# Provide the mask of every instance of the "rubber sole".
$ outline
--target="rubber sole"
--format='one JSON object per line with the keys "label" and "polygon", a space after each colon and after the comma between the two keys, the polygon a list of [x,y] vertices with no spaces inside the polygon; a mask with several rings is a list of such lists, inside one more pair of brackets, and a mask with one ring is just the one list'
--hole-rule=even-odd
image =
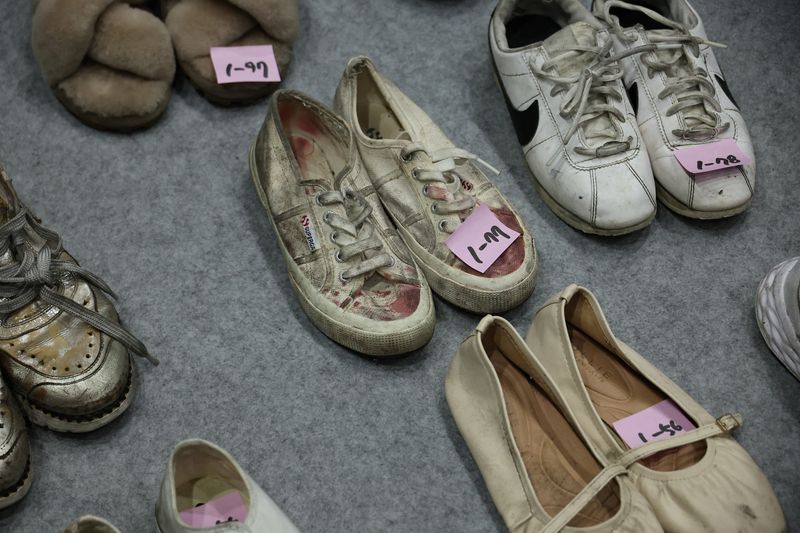
{"label": "rubber sole", "polygon": [[[368,356],[386,358],[398,357],[420,348],[429,342],[435,329],[435,308],[431,300],[429,312],[416,327],[400,332],[379,332],[362,329],[337,321],[316,306],[301,290],[291,271],[287,268],[290,284],[303,310],[317,328],[329,338],[350,349]],[[251,178],[263,207],[277,236],[279,233],[271,212],[266,194],[261,185],[255,161],[255,145],[250,147],[249,160]],[[287,265],[293,261],[280,238],[277,240]],[[427,286],[423,278],[423,289]]]}
{"label": "rubber sole", "polygon": [[635,225],[627,227],[611,229],[598,228],[584,221],[559,204],[545,189],[539,182],[529,169],[536,191],[551,211],[560,219],[573,228],[578,230],[584,233],[601,236],[620,236],[629,234],[645,228],[651,224],[657,214],[655,209],[650,217]]}
{"label": "rubber sole", "polygon": [[684,217],[699,220],[714,220],[728,218],[739,214],[747,210],[751,206],[752,200],[748,200],[745,204],[730,209],[717,211],[701,211],[692,209],[678,200],[656,181],[657,199],[666,207],[672,211]]}
{"label": "rubber sole", "polygon": [[69,433],[84,433],[96,430],[112,422],[124,413],[131,404],[137,389],[137,383],[135,367],[129,356],[129,377],[127,385],[122,395],[111,405],[98,412],[81,415],[67,415],[46,410],[33,404],[24,396],[20,394],[15,394],[23,412],[32,423],[58,432]]}
{"label": "rubber sole", "polygon": [[26,496],[30,489],[32,484],[32,468],[29,456],[26,467],[20,480],[13,486],[0,493],[0,510],[4,509],[13,505],[21,500]]}
{"label": "rubber sole", "polygon": [[800,259],[794,258],[783,262],[772,269],[762,281],[757,291],[755,303],[755,314],[759,330],[767,345],[776,358],[800,381],[800,331],[795,329],[785,312],[786,302],[783,301],[784,277]]}

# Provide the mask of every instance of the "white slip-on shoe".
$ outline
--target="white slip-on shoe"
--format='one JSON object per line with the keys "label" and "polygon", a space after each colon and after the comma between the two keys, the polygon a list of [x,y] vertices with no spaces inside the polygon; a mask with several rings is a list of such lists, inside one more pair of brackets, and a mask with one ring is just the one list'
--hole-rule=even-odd
{"label": "white slip-on shoe", "polygon": [[[156,522],[160,533],[187,533],[201,531],[217,533],[265,533],[269,532],[298,533],[296,528],[289,519],[265,492],[249,477],[226,451],[205,440],[194,439],[180,442],[172,452],[156,507]],[[235,509],[241,513],[236,516],[221,516],[218,522],[210,526],[202,526],[197,523],[188,524],[189,516],[201,523],[200,517],[192,516],[202,506],[210,506],[232,498],[239,502],[236,506],[226,502],[227,509]],[[202,518],[208,521],[209,511]],[[223,509],[222,503],[214,509]]]}
{"label": "white slip-on shoe", "polygon": [[[572,412],[590,442],[604,454],[628,465],[628,477],[650,504],[665,531],[672,533],[704,532],[709,533],[782,533],[786,526],[781,506],[766,477],[747,452],[729,433],[741,425],[741,416],[726,415],[716,419],[640,354],[615,337],[594,295],[585,288],[571,285],[547,301],[534,317],[526,341],[562,393],[567,408]],[[651,450],[661,447],[660,453],[653,455]]]}
{"label": "white slip-on shoe", "polygon": [[[476,156],[455,146],[422,110],[376,69],[367,57],[350,59],[336,93],[335,107],[351,127],[363,161],[372,182],[371,188],[362,193],[379,197],[434,292],[455,305],[477,313],[503,312],[520,304],[528,298],[534,288],[537,260],[533,236],[525,227],[521,218],[476,163],[492,169]],[[447,245],[448,239],[476,209],[478,205],[485,206],[502,224],[521,235],[482,273],[458,258]],[[475,248],[487,246],[476,242]]]}
{"label": "white slip-on shoe", "polygon": [[762,281],[758,289],[756,303],[756,316],[758,325],[762,335],[771,351],[787,368],[794,376],[800,379],[800,257],[796,257],[781,263],[772,269]]}
{"label": "white slip-on shoe", "polygon": [[[616,0],[594,0],[593,12],[609,27],[617,54],[634,54],[622,60],[625,73],[624,82],[636,112],[640,130],[650,155],[659,198],[668,208],[684,216],[700,219],[717,219],[737,214],[749,208],[755,185],[756,170],[753,148],[748,130],[711,47],[719,45],[708,40],[700,17],[687,0],[634,0],[627,2]],[[751,163],[723,168],[706,174],[691,175],[680,165],[673,152],[677,149],[700,146],[728,139],[733,139]]]}
{"label": "white slip-on shoe", "polygon": [[519,141],[540,196],[557,216],[578,230],[599,235],[622,235],[646,227],[656,214],[656,192],[648,155],[621,80],[623,72],[613,53],[611,37],[604,28],[578,0],[500,0],[491,19],[489,38],[495,76],[502,91]]}
{"label": "white slip-on shoe", "polygon": [[120,530],[107,521],[101,518],[87,515],[78,519],[67,527],[62,533],[121,533]]}
{"label": "white slip-on shoe", "polygon": [[435,325],[435,311],[430,288],[374,193],[351,132],[344,121],[324,106],[299,92],[280,90],[272,96],[266,118],[250,153],[250,168],[254,185],[266,213],[274,228],[287,268],[291,285],[305,313],[324,334],[346,347],[371,356],[397,356],[420,348],[432,338]]}
{"label": "white slip-on shoe", "polygon": [[486,316],[460,346],[450,366],[445,384],[446,399],[458,427],[479,467],[496,507],[512,533],[551,533],[559,531],[605,533],[653,533],[663,531],[648,504],[627,480],[625,465],[610,460],[589,444],[569,410],[565,409],[561,392],[510,323],[500,317]]}

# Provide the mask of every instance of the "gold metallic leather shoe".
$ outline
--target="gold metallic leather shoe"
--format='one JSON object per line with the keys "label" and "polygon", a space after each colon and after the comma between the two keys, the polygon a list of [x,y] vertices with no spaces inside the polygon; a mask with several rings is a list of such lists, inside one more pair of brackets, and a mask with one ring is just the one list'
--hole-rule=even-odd
{"label": "gold metallic leather shoe", "polygon": [[8,385],[15,393],[31,422],[59,431],[82,432],[94,430],[117,418],[130,404],[135,390],[134,369],[129,353],[141,355],[156,363],[143,344],[120,325],[117,313],[107,295],[113,296],[113,292],[103,281],[80,266],[63,248],[60,237],[54,232],[45,228],[18,198],[5,171],[0,168],[0,367]]}
{"label": "gold metallic leather shoe", "polygon": [[12,396],[11,392],[0,377],[0,509],[6,508],[22,499],[27,493],[31,485],[30,470],[29,447],[25,421]]}
{"label": "gold metallic leather shoe", "polygon": [[[650,504],[666,532],[752,533],[779,533],[785,531],[786,523],[780,505],[766,477],[744,449],[729,433],[742,423],[739,415],[727,415],[716,419],[648,361],[613,334],[594,295],[587,289],[572,285],[547,301],[535,316],[526,341],[563,396],[565,407],[571,411],[592,446],[607,456],[628,464],[628,478]],[[668,400],[697,428],[678,433],[665,440],[655,440],[631,449],[613,428],[615,423]],[[653,447],[664,447],[659,454],[648,453]],[[638,434],[646,442],[650,435]]]}

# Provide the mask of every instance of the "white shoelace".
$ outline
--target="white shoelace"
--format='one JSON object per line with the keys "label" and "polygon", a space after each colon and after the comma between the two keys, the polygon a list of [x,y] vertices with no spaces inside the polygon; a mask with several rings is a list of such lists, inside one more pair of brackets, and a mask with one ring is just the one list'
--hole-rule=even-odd
{"label": "white shoelace", "polygon": [[694,66],[694,58],[700,57],[700,45],[723,47],[726,45],[691,35],[689,31],[684,25],[663,16],[653,10],[619,0],[609,0],[605,5],[604,18],[611,25],[611,29],[620,39],[630,42],[636,41],[636,36],[626,36],[618,18],[609,12],[616,7],[640,12],[672,30],[652,30],[647,32],[650,44],[627,50],[624,56],[642,54],[641,61],[647,68],[649,77],[653,77],[656,72],[663,72],[669,80],[664,90],[657,95],[662,100],[675,94],[677,101],[667,109],[667,117],[680,113],[687,127],[674,129],[671,133],[682,139],[697,141],[709,140],[728,130],[730,126],[729,122],[721,123],[719,117],[721,106],[715,97],[716,91],[706,69]]}
{"label": "white shoelace", "polygon": [[[439,199],[431,205],[431,209],[435,214],[446,215],[471,210],[475,207],[476,201],[474,197],[465,193],[462,189],[462,179],[455,171],[457,166],[468,161],[475,161],[480,163],[495,174],[500,174],[498,170],[474,154],[458,148],[449,148],[432,151],[427,150],[421,143],[415,142],[405,145],[401,151],[401,156],[404,161],[408,162],[416,158],[420,165],[412,169],[412,177],[424,184],[422,193],[431,199],[429,183],[442,183],[452,197],[448,199]],[[456,227],[446,220],[442,220],[439,224],[439,229],[448,233],[455,231]]]}

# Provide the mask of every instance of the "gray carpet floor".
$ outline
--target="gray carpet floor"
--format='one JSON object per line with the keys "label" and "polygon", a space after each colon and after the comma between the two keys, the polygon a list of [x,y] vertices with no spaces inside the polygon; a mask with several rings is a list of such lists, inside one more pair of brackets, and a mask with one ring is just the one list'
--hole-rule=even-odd
{"label": "gray carpet floor", "polygon": [[[37,71],[29,44],[31,5],[25,0],[0,1],[0,157],[24,200],[60,234],[71,252],[118,291],[121,317],[163,362],[156,368],[139,359],[141,391],[127,414],[107,428],[85,436],[60,435],[36,427],[30,431],[36,483],[23,503],[0,513],[0,532],[55,532],[76,516],[91,512],[108,518],[127,533],[153,531],[153,507],[170,449],[182,438],[204,437],[230,450],[303,531],[499,531],[504,529],[475,465],[452,420],[443,395],[443,381],[454,350],[480,318],[437,300],[438,327],[430,344],[410,357],[386,364],[362,358],[326,339],[306,318],[291,291],[273,233],[251,186],[246,153],[264,117],[266,103],[242,109],[215,108],[179,79],[168,113],[153,129],[132,135],[103,134],[81,125],[55,99]],[[524,331],[535,310],[549,295],[575,281],[596,292],[616,332],[680,384],[713,414],[742,411],[747,423],[736,435],[773,482],[791,528],[800,522],[800,385],[768,351],[755,325],[753,303],[758,282],[773,265],[800,252],[796,118],[800,112],[796,0],[695,0],[711,38],[730,45],[717,53],[745,115],[756,146],[759,174],[752,210],[731,220],[701,224],[685,220],[661,207],[650,229],[619,239],[589,238],[560,223],[535,193],[500,93],[492,80],[486,41],[490,2],[473,0],[301,0],[302,34],[286,84],[329,102],[348,57],[367,53],[462,146],[503,170],[496,182],[534,231],[542,261],[537,289],[530,301],[505,316]]]}

